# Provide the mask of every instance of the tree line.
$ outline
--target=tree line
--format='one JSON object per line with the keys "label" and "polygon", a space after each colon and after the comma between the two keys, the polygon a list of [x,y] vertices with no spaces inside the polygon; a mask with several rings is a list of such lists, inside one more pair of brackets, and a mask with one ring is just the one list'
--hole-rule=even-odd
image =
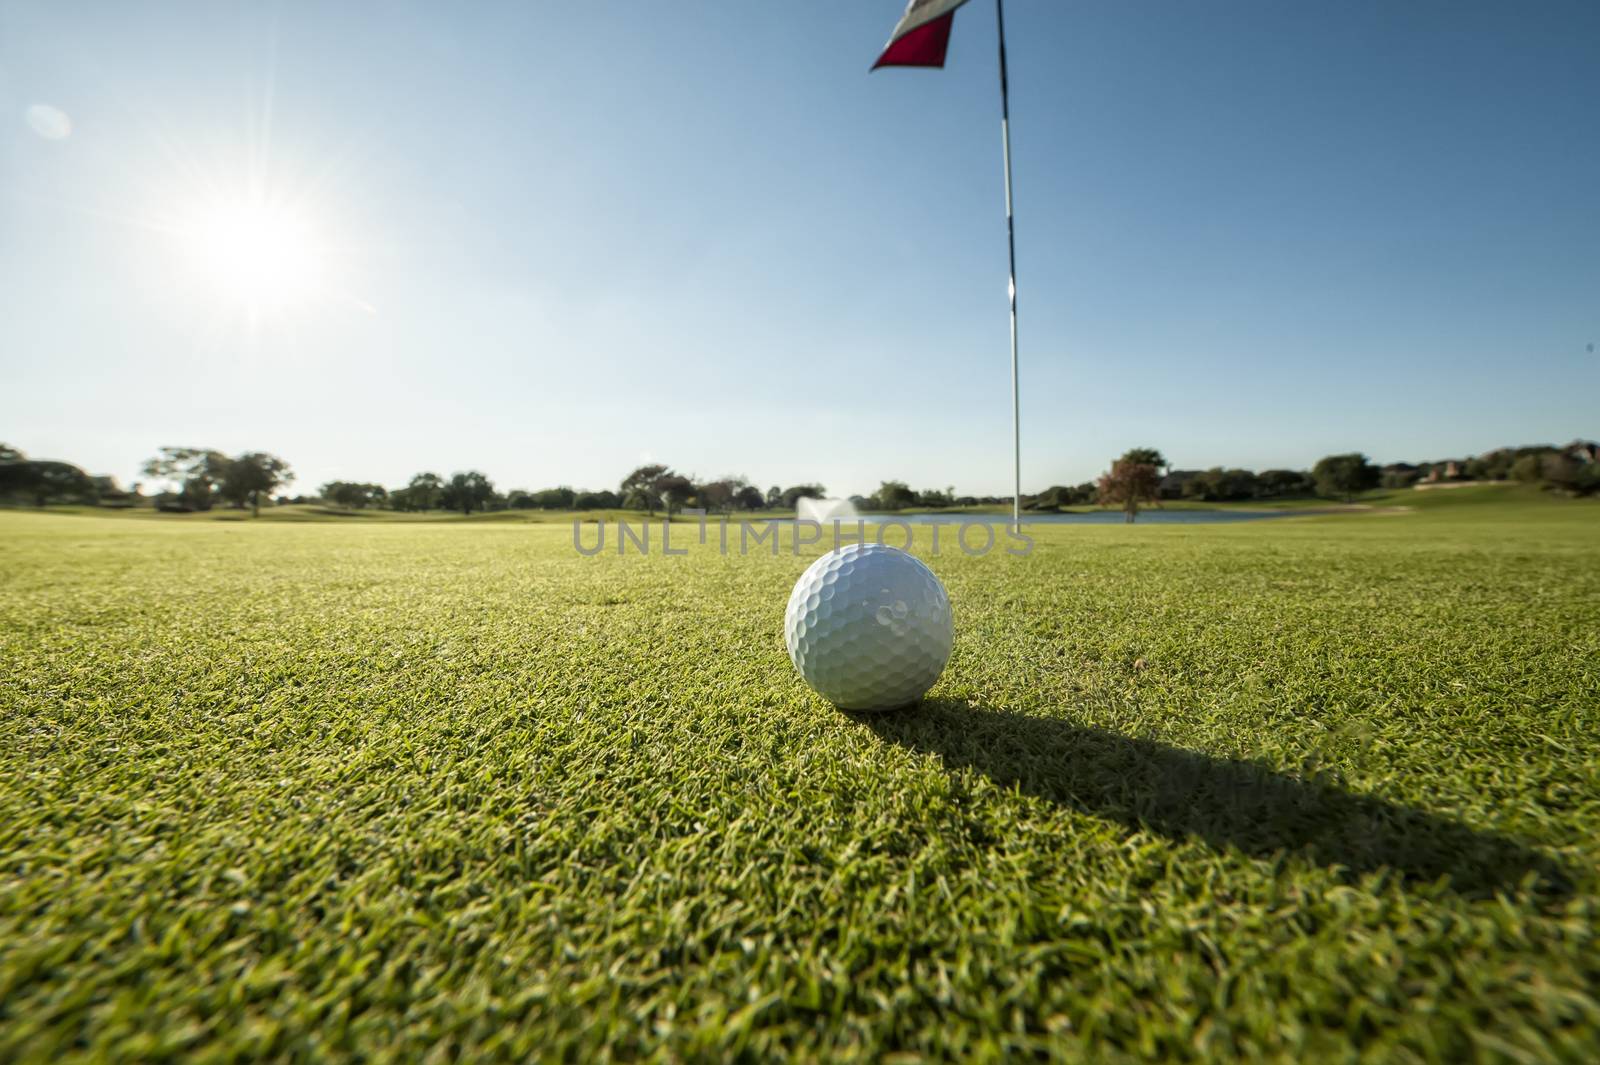
{"label": "tree line", "polygon": [[[280,493],[294,479],[290,464],[269,452],[249,451],[231,456],[210,448],[165,447],[140,467],[143,475],[166,486],[147,496],[140,481],[124,491],[111,476],[93,476],[65,461],[32,459],[17,449],[0,443],[0,499],[40,506],[65,501],[113,507],[152,506],[161,511],[192,512],[225,505],[258,513],[263,504],[315,503],[353,510],[372,508],[411,512],[446,510],[466,514],[497,510],[626,510],[669,514],[689,506],[713,512],[794,510],[801,498],[827,498],[827,488],[819,482],[761,488],[740,474],[700,480],[659,462],[637,466],[614,489],[589,490],[566,487],[501,490],[481,471],[415,474],[403,487],[389,488],[373,482],[329,481],[313,496]],[[1498,449],[1470,458],[1377,466],[1360,452],[1326,456],[1309,470],[1214,468],[1203,470],[1172,469],[1158,449],[1137,447],[1116,458],[1098,480],[1073,486],[1056,485],[1022,499],[1025,510],[1048,511],[1083,505],[1116,506],[1135,517],[1140,507],[1165,501],[1232,502],[1318,497],[1348,501],[1373,488],[1395,489],[1474,481],[1521,481],[1575,496],[1600,492],[1600,443],[1575,441],[1561,448],[1550,445]],[[849,498],[863,512],[1005,504],[1009,497],[957,495],[952,487],[915,490],[902,480],[884,480],[873,494]]]}
{"label": "tree line", "polygon": [[219,503],[258,512],[263,502],[270,501],[274,491],[292,480],[293,472],[284,460],[264,452],[246,452],[231,457],[213,449],[163,448],[158,456],[147,461],[142,468],[146,476],[174,481],[180,487],[148,498],[139,491],[140,484],[125,492],[111,476],[91,476],[74,464],[56,460],[31,459],[16,448],[0,443],[0,499],[25,500],[41,507],[53,502],[76,502],[109,506],[152,504],[163,509],[183,510],[206,509]]}
{"label": "tree line", "polygon": [[1134,448],[1118,458],[1098,481],[1073,487],[1055,486],[1028,501],[1029,509],[1054,509],[1083,502],[1122,507],[1132,522],[1141,506],[1168,500],[1227,502],[1317,497],[1348,502],[1374,488],[1401,489],[1455,483],[1519,481],[1577,496],[1600,492],[1600,443],[1579,440],[1560,448],[1549,445],[1500,449],[1465,460],[1447,460],[1419,464],[1395,463],[1379,467],[1359,452],[1330,455],[1319,460],[1310,471],[1272,469],[1258,473],[1244,469],[1172,470],[1158,449]]}

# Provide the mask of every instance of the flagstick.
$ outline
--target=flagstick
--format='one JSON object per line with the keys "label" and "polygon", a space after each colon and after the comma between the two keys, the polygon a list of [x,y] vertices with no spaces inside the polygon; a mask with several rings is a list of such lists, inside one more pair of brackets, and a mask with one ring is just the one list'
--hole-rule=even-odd
{"label": "flagstick", "polygon": [[1013,518],[1013,532],[1020,532],[1020,415],[1018,379],[1016,280],[1009,128],[1008,84],[1003,11],[1003,0],[996,0],[999,53],[999,70],[1002,106],[1002,130],[1005,185],[1005,201],[1009,264],[1009,288],[1014,477]]}

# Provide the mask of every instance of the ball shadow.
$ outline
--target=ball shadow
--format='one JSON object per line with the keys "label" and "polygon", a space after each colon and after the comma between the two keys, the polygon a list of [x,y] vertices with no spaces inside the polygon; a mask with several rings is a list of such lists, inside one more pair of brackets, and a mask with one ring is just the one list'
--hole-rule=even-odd
{"label": "ball shadow", "polygon": [[849,714],[884,739],[916,751],[938,754],[950,770],[972,769],[1001,785],[1082,812],[1174,838],[1195,838],[1259,858],[1292,852],[1355,876],[1388,869],[1415,883],[1447,878],[1453,891],[1479,897],[1515,887],[1533,872],[1537,894],[1558,898],[1571,892],[1571,879],[1558,861],[1510,838],[1396,802],[1347,791],[1330,781],[1291,776],[1249,760],[1220,758],[1060,720],[975,707],[961,700],[926,700],[918,707],[887,714]]}

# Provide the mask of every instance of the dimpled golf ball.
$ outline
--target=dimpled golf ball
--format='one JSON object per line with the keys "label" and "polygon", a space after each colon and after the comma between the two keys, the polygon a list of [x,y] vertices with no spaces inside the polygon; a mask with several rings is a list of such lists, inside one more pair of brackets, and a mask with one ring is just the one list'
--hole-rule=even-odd
{"label": "dimpled golf ball", "polygon": [[865,711],[894,709],[917,701],[939,678],[952,652],[953,624],[949,599],[941,582],[924,563],[900,549],[877,544],[851,544],[837,548],[816,560],[796,582],[787,606],[784,631],[790,658],[805,681],[818,693],[843,709]]}

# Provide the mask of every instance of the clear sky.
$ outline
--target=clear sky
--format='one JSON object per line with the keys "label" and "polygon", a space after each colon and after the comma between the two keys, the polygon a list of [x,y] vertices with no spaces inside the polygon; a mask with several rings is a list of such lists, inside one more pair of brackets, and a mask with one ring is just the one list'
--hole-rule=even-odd
{"label": "clear sky", "polygon": [[[1010,494],[1010,413],[994,8],[976,0],[958,13],[947,70],[869,70],[902,0],[685,3],[109,3],[0,0],[0,441],[126,479],[162,444],[272,450],[293,463],[303,492],[332,477],[400,485],[418,470],[484,469],[500,487],[608,487],[646,457],[704,476],[743,472],[762,485],[817,480],[843,495],[892,477],[966,493]],[[1177,466],[1304,466],[1334,450],[1361,449],[1382,462],[1600,435],[1600,164],[1600,3],[1199,3],[1013,0],[1008,6],[1022,356],[1024,489],[1088,479],[1128,446],[1158,446]]]}

